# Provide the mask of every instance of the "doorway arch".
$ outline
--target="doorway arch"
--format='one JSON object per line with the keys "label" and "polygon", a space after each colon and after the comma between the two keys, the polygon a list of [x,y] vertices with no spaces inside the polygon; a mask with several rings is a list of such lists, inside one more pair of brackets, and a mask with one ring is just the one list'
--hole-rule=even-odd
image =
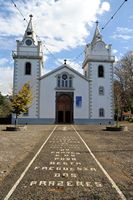
{"label": "doorway arch", "polygon": [[59,93],[61,94],[57,94],[56,101],[56,122],[59,123],[72,123],[73,121],[73,95],[70,93],[71,94],[67,93]]}

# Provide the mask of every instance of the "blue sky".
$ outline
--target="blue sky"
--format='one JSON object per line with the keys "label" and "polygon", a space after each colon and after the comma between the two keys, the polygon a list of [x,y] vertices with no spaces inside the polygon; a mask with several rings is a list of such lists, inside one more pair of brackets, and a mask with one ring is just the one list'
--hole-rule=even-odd
{"label": "blue sky", "polygon": [[[91,42],[95,29],[95,21],[98,20],[100,29],[104,26],[124,0],[53,0],[13,0],[20,12],[16,9],[11,0],[5,0],[7,1],[0,0],[0,91],[4,94],[12,94],[13,70],[12,50],[16,50],[16,41],[17,39],[21,40],[24,34],[27,24],[20,13],[21,12],[26,19],[29,20],[29,15],[33,13],[33,22],[36,33],[46,46],[47,49],[44,47],[44,65],[45,73],[46,73],[62,64],[65,58],[70,66],[82,73],[82,63],[84,58],[82,53],[86,44]],[[112,52],[118,61],[125,53],[133,50],[133,0],[127,0],[119,11],[106,27],[101,32],[104,41],[108,44],[112,44]],[[81,54],[80,58],[76,58]],[[49,49],[50,53],[46,50]]]}

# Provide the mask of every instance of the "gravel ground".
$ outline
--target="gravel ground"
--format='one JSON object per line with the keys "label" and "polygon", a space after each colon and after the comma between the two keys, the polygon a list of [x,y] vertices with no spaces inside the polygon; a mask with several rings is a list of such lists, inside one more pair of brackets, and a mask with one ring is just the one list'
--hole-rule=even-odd
{"label": "gravel ground", "polygon": [[55,125],[51,126],[46,125],[44,126],[29,126],[28,125],[27,130],[15,131],[4,131],[6,128],[6,126],[2,125],[0,125],[0,186],[4,179],[17,164],[26,158],[26,157],[35,147],[42,139],[45,141],[49,134],[52,130],[54,126]]}
{"label": "gravel ground", "polygon": [[94,154],[98,159],[102,165],[120,188],[129,200],[133,200],[133,124],[126,123],[122,125],[126,125],[128,128],[128,132],[114,132],[104,131],[102,130],[106,127],[85,126],[76,126],[76,128],[79,132],[82,137],[90,148]]}
{"label": "gravel ground", "polygon": [[[82,126],[77,125],[75,126],[78,131],[96,157],[100,162],[122,191],[128,200],[133,200],[133,140],[133,124],[128,124],[128,132],[110,132],[104,131],[105,126],[84,125]],[[9,132],[2,130],[6,127],[1,125],[0,128],[0,182],[1,186],[5,185],[6,181],[10,178],[15,171],[17,177],[17,171],[13,170],[23,165],[23,161],[26,160],[25,164],[27,167],[26,162],[29,163],[30,160],[40,146],[46,139],[50,133],[53,129],[54,125],[50,126],[28,126],[27,131],[23,130],[15,132]],[[23,166],[22,169],[23,172]]]}

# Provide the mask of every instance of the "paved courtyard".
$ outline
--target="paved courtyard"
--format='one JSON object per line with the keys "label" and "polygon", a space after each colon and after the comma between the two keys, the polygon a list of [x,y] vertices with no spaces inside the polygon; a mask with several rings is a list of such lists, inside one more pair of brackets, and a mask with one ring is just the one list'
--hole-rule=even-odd
{"label": "paved courtyard", "polygon": [[[0,131],[1,140],[0,155],[1,168],[0,166],[1,174],[0,199],[7,200],[45,200],[91,200],[118,200],[122,199],[133,200],[133,138],[132,125],[129,123],[128,132],[108,132],[103,130],[105,126],[73,126],[69,125],[45,126],[30,126],[27,131],[23,131],[12,133]],[[7,161],[11,154],[13,158]],[[9,172],[4,174],[4,169],[5,169]],[[12,166],[8,169],[7,164]]]}

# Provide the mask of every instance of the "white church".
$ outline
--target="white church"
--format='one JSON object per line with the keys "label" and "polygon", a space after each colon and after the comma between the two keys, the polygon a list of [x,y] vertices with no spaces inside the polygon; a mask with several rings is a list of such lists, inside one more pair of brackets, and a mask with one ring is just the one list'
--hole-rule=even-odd
{"label": "white church", "polygon": [[30,82],[32,88],[33,98],[32,104],[28,110],[28,112],[19,116],[18,121],[21,124],[49,124],[60,123],[89,124],[112,124],[114,120],[113,91],[113,67],[114,57],[111,53],[111,45],[107,45],[103,40],[97,24],[96,22],[96,27],[92,41],[85,46],[85,54],[82,67],[83,71],[83,75],[67,64],[66,60],[64,60],[64,64],[56,68],[52,71],[43,75],[43,57],[42,42],[38,41],[32,25],[32,15],[30,15],[30,19],[22,41],[17,40],[17,46],[16,51],[13,51],[14,67],[14,71],[13,90],[15,95],[20,90],[25,83]]}

